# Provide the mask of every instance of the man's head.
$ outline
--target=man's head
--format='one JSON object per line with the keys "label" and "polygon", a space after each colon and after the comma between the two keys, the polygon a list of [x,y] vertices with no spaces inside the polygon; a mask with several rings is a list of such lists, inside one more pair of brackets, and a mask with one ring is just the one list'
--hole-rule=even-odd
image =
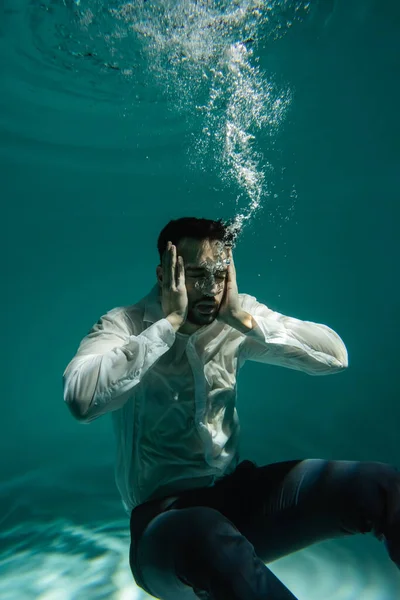
{"label": "man's head", "polygon": [[[177,254],[182,256],[185,267],[185,280],[188,297],[188,312],[187,321],[193,325],[198,327],[209,324],[216,318],[224,293],[227,270],[226,260],[227,256],[226,247],[232,245],[235,236],[230,232],[228,223],[192,217],[188,217],[170,221],[160,233],[157,246],[161,261],[169,240],[177,247]],[[162,269],[160,264],[157,268],[157,276],[159,284],[162,285]]]}

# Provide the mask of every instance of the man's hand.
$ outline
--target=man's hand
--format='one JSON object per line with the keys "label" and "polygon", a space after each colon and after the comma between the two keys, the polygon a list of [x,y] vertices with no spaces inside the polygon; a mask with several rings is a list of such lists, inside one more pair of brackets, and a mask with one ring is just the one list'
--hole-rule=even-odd
{"label": "man's hand", "polygon": [[250,314],[244,311],[241,307],[239,298],[235,267],[233,259],[232,249],[228,247],[227,254],[227,259],[228,267],[224,294],[217,318],[221,321],[244,333],[252,329],[254,324],[253,320]]}
{"label": "man's hand", "polygon": [[183,258],[180,255],[177,259],[176,247],[170,242],[168,242],[167,248],[163,256],[162,265],[162,290],[161,303],[164,314],[175,330],[176,331],[183,325],[186,319],[188,308],[188,301],[187,292],[185,284],[185,278]]}

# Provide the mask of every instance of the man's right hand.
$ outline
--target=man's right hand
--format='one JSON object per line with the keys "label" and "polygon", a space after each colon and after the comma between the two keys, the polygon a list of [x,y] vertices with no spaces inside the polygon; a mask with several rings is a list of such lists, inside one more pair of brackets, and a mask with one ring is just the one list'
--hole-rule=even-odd
{"label": "man's right hand", "polygon": [[187,292],[185,284],[185,276],[183,259],[181,256],[177,257],[176,247],[170,242],[168,242],[167,248],[163,256],[162,265],[162,298],[161,303],[164,314],[175,330],[176,331],[183,325],[187,317],[188,305],[188,301]]}

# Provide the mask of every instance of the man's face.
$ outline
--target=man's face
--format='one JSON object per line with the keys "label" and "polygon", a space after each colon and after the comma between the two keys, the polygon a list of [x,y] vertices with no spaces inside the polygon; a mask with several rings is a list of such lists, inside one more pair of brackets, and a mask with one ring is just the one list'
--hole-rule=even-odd
{"label": "man's face", "polygon": [[187,320],[195,325],[202,326],[210,324],[217,316],[224,293],[227,274],[227,267],[226,263],[227,255],[226,249],[221,242],[208,240],[200,241],[189,238],[183,238],[177,248],[177,254],[183,257],[185,268],[185,280],[188,297],[188,311]]}

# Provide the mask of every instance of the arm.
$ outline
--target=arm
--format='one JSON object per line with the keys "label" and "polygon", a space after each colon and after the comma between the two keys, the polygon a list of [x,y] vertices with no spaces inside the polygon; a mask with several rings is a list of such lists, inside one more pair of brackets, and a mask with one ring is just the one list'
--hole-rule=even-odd
{"label": "arm", "polygon": [[235,268],[231,249],[228,253],[228,271],[225,292],[219,315],[219,319],[244,334],[244,339],[239,352],[239,364],[247,360],[252,360],[286,367],[302,371],[314,375],[322,375],[340,371],[347,367],[348,363],[347,351],[342,339],[331,329],[325,325],[300,320],[277,313],[260,303],[252,296],[244,295],[240,298],[238,292]]}
{"label": "arm", "polygon": [[82,341],[76,354],[65,370],[63,377],[64,391],[64,399],[74,416],[81,421],[88,422],[107,412],[117,410],[126,402],[133,387],[139,383],[145,374],[154,364],[175,342],[175,329],[167,319],[162,319],[137,336],[132,335],[123,309],[115,309],[102,317]]}
{"label": "arm", "polygon": [[343,371],[348,365],[348,359],[346,347],[337,333],[325,325],[301,320],[283,315],[270,309],[250,296],[245,296],[241,321],[247,324],[247,332],[239,322],[238,327],[242,327],[241,331],[245,333],[245,338],[240,350],[240,361],[251,360],[290,368],[302,371],[312,375],[323,375]]}
{"label": "arm", "polygon": [[187,294],[185,285],[183,259],[176,256],[176,247],[169,242],[162,263],[162,307],[166,318],[160,320],[138,335],[132,335],[132,327],[123,309],[115,309],[103,316],[82,341],[76,355],[69,364],[64,373],[64,400],[68,404],[73,415],[79,420],[88,422],[107,412],[114,411],[123,406],[129,398],[132,388],[138,384],[146,373],[155,363],[174,344],[176,332],[185,321],[187,313]]}

